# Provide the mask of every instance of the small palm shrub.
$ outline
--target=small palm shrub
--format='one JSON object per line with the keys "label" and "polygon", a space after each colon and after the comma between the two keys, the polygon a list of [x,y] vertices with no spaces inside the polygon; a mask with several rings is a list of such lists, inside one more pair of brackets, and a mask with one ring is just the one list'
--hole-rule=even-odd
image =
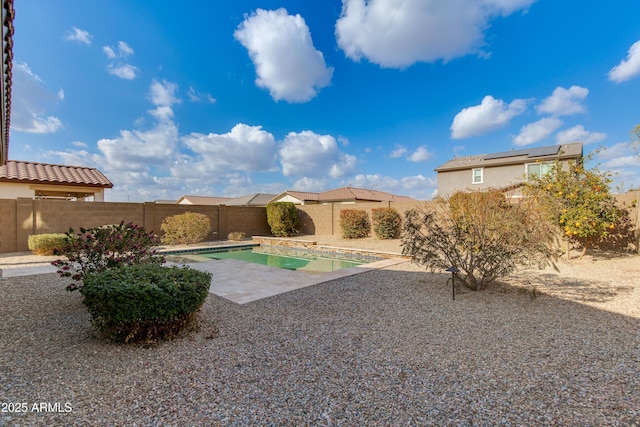
{"label": "small palm shrub", "polygon": [[186,267],[163,267],[157,264],[123,266],[88,275],[81,290],[83,301],[92,318],[92,322],[101,332],[117,342],[143,342],[148,343],[173,337],[194,324],[198,312],[207,297],[211,280],[211,274]]}
{"label": "small palm shrub", "polygon": [[267,220],[273,235],[279,237],[285,237],[293,235],[297,232],[298,222],[298,214],[296,206],[291,202],[273,202],[266,205]]}
{"label": "small palm shrub", "polygon": [[386,207],[384,208],[372,209],[372,217],[373,229],[377,237],[381,239],[395,239],[400,235],[402,222],[402,218],[399,212],[394,208]]}
{"label": "small palm shrub", "polygon": [[90,274],[127,265],[146,264],[161,264],[165,261],[163,256],[159,255],[157,250],[158,238],[153,232],[147,233],[144,228],[131,223],[126,224],[122,222],[117,225],[109,225],[88,229],[80,228],[80,232],[76,234],[72,228],[65,235],[65,243],[62,249],[53,251],[55,255],[63,255],[66,259],[53,260],[52,265],[58,267],[57,273],[62,277],[71,277],[75,282],[67,286],[67,290],[71,291],[81,289],[83,280]]}
{"label": "small palm shrub", "polygon": [[204,241],[211,232],[212,228],[209,218],[203,214],[191,212],[185,212],[185,213],[168,217],[161,223],[161,229],[164,233],[161,239],[162,243],[167,244],[189,244],[198,243]]}
{"label": "small palm shrub", "polygon": [[242,241],[245,237],[245,233],[243,232],[239,232],[235,231],[237,232],[230,232],[228,235],[228,240],[233,241]]}
{"label": "small palm shrub", "polygon": [[340,225],[342,232],[342,237],[347,239],[368,237],[370,234],[370,230],[371,226],[367,212],[365,210],[355,209],[340,210]]}
{"label": "small palm shrub", "polygon": [[66,243],[66,235],[63,233],[51,233],[49,234],[44,234],[30,235],[28,238],[28,249],[33,253],[37,255],[53,255],[56,250],[61,250]]}

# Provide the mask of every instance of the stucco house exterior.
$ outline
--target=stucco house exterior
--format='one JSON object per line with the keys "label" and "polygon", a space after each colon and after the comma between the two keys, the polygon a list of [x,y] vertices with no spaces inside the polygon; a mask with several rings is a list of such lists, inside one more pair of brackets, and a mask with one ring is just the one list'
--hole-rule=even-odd
{"label": "stucco house exterior", "polygon": [[318,193],[288,190],[273,198],[270,202],[290,202],[301,205],[314,204],[327,204],[331,203],[346,204],[352,204],[370,202],[378,202],[389,201],[393,202],[416,201],[409,197],[396,195],[381,191],[351,187],[343,187]]}
{"label": "stucco house exterior", "polygon": [[517,188],[532,175],[544,175],[556,161],[563,163],[582,161],[583,151],[582,142],[514,150],[504,152],[458,157],[448,161],[435,169],[438,174],[438,196],[447,197],[458,191],[466,191],[515,188],[514,197],[520,196]]}
{"label": "stucco house exterior", "polygon": [[102,172],[94,168],[9,160],[5,165],[0,166],[0,198],[5,199],[30,198],[34,199],[53,198],[82,201],[87,200],[104,201],[104,190],[114,186]]}

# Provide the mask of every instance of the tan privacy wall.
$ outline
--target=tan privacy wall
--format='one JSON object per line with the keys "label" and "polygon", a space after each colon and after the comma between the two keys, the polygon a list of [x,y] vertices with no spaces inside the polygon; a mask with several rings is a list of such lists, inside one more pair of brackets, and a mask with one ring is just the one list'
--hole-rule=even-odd
{"label": "tan privacy wall", "polygon": [[405,211],[418,207],[423,206],[424,202],[417,201],[415,202],[380,202],[345,204],[337,203],[322,205],[306,205],[298,206],[300,225],[300,233],[314,235],[341,235],[340,220],[340,211],[350,209],[366,210],[371,220],[371,213],[372,209],[384,207],[394,207],[403,217]]}
{"label": "tan privacy wall", "polygon": [[38,200],[23,198],[25,199],[0,199],[0,253],[28,251],[28,236],[33,234],[56,233],[63,233],[72,228],[77,231],[81,228],[90,228],[105,225],[132,222],[162,236],[161,225],[166,217],[183,213],[188,211],[202,213],[209,217],[213,230],[208,240],[226,239],[229,232],[238,231],[243,232],[247,235],[271,235],[266,218],[266,211],[264,207],[211,206],[144,203],[90,202],[55,200]]}

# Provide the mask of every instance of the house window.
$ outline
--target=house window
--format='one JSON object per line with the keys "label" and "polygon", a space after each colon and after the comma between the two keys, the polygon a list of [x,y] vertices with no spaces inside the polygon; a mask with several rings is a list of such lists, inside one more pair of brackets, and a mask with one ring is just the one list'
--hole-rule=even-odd
{"label": "house window", "polygon": [[525,165],[527,178],[534,176],[540,178],[545,175],[552,169],[553,163],[533,163]]}
{"label": "house window", "polygon": [[472,170],[472,183],[475,184],[479,184],[483,183],[483,168],[476,168]]}

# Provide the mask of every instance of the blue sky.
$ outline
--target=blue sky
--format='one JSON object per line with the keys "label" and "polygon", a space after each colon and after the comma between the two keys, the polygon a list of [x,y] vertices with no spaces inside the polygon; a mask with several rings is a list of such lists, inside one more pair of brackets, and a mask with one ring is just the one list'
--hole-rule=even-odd
{"label": "blue sky", "polygon": [[471,155],[582,140],[586,153],[605,146],[593,162],[615,172],[613,190],[640,187],[640,161],[630,148],[630,131],[640,120],[640,2],[632,0],[570,2],[547,0],[396,0],[253,1],[230,2],[113,0],[109,1],[21,0],[16,2],[10,159],[99,167],[115,185],[106,195],[107,201],[146,201],[178,198],[183,195],[238,196],[259,192],[276,194],[286,190],[317,191],[348,185],[431,199],[438,184],[434,168],[457,155]]}

